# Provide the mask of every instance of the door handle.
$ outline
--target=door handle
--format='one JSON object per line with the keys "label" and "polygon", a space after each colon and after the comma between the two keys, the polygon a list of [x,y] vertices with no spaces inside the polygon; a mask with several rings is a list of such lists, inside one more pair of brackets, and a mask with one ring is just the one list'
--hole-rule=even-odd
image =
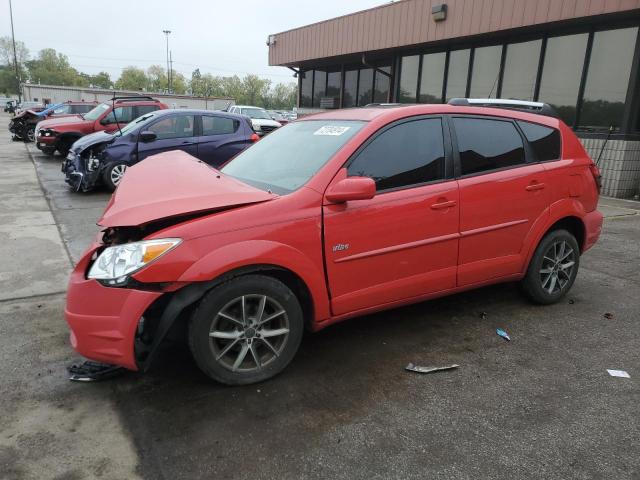
{"label": "door handle", "polygon": [[185,145],[192,145],[193,143],[194,142],[184,141],[180,144],[184,146]]}
{"label": "door handle", "polygon": [[456,205],[456,201],[443,201],[441,202],[435,203],[430,206],[431,209],[436,210],[447,209],[452,207]]}
{"label": "door handle", "polygon": [[545,188],[545,184],[536,182],[531,184],[524,188],[528,191],[532,191],[541,190]]}

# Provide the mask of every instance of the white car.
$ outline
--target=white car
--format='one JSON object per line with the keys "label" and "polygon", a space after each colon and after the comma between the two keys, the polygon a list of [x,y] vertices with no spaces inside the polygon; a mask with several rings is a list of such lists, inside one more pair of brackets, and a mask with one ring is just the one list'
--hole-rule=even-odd
{"label": "white car", "polygon": [[253,106],[244,106],[234,105],[229,108],[227,112],[244,115],[250,118],[252,123],[253,128],[256,133],[261,136],[267,134],[276,129],[282,126],[282,124],[272,119],[265,109]]}

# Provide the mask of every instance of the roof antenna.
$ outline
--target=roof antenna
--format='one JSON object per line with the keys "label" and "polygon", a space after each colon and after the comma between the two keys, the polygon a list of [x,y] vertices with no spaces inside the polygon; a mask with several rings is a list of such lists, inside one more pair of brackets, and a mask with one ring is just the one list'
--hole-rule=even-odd
{"label": "roof antenna", "polygon": [[114,119],[118,128],[118,130],[120,134],[120,136],[122,136],[122,132],[118,121],[115,106],[115,89],[112,98],[112,111],[114,115]]}
{"label": "roof antenna", "polygon": [[498,73],[493,84],[488,96],[490,99],[493,92],[497,85],[500,74],[500,70],[498,70]]}

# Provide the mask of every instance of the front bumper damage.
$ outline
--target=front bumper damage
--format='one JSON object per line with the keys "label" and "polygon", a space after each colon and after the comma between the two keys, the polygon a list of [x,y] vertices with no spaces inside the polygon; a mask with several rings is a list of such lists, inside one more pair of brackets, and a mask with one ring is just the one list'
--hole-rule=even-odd
{"label": "front bumper damage", "polygon": [[[100,163],[93,160],[96,159],[84,159],[80,153],[70,151],[62,163],[61,171],[65,174],[65,182],[69,185],[76,191],[80,191],[85,192],[93,189],[100,177],[101,167]],[[88,165],[88,161],[93,161],[92,165]]]}

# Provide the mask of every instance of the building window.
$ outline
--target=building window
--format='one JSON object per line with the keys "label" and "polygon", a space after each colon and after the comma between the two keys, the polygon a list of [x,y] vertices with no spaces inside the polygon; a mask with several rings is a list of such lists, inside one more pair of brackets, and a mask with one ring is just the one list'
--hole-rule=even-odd
{"label": "building window", "polygon": [[358,70],[349,70],[345,72],[344,86],[343,99],[343,106],[344,108],[356,106],[357,89],[358,81]]}
{"label": "building window", "polygon": [[521,137],[512,122],[472,118],[453,118],[459,151],[462,175],[475,174],[507,167],[525,164],[524,147]]}
{"label": "building window", "polygon": [[446,95],[447,101],[453,98],[464,98],[466,95],[466,91],[470,54],[470,50],[465,50],[450,51],[449,68],[447,80]]}
{"label": "building window", "polygon": [[567,36],[548,38],[540,87],[539,100],[551,104],[557,111],[561,119],[569,125],[573,125],[575,121],[579,87],[583,69],[586,49],[588,38],[588,33]]}
{"label": "building window", "polygon": [[497,90],[500,71],[500,67],[502,51],[502,45],[495,46],[476,48],[474,52],[474,56],[470,92],[470,97],[477,98],[493,98],[497,97]]}
{"label": "building window", "polygon": [[419,103],[442,103],[442,96],[444,73],[446,62],[446,52],[439,53],[427,54],[422,56],[422,67],[419,94]]}
{"label": "building window", "polygon": [[[375,74],[374,97],[373,100],[374,103],[383,103],[388,102],[389,89],[390,85],[390,77],[381,73],[380,71],[376,71]],[[386,66],[382,67],[378,69],[390,74],[391,69],[390,66]]]}
{"label": "building window", "polygon": [[398,98],[400,103],[415,103],[417,98],[417,85],[418,79],[419,59],[418,55],[403,57],[401,61],[400,85]]}
{"label": "building window", "polygon": [[516,43],[507,45],[501,92],[500,94],[501,98],[525,100],[534,100],[536,79],[538,68],[542,40],[534,40],[528,42]]}
{"label": "building window", "polygon": [[374,179],[378,191],[406,187],[432,181],[442,180],[445,176],[445,158],[441,118],[432,118],[406,122],[394,126],[382,132],[376,137],[362,150],[348,167],[348,176],[365,176]]}
{"label": "building window", "polygon": [[373,86],[373,69],[369,68],[365,69],[361,69],[360,72],[358,88],[358,106],[363,106],[368,104],[372,102]]}
{"label": "building window", "polygon": [[302,73],[301,83],[300,102],[300,106],[309,108],[312,107],[313,83],[313,78],[314,72],[311,70]]}
{"label": "building window", "polygon": [[340,71],[332,71],[327,74],[326,96],[323,103],[323,108],[340,108],[340,101],[341,79],[342,76]]}
{"label": "building window", "polygon": [[322,99],[325,96],[326,88],[327,75],[325,71],[315,70],[314,75],[314,82],[313,91],[314,89],[313,98],[313,108],[320,108]]}
{"label": "building window", "polygon": [[581,127],[588,128],[607,128],[612,125],[618,130],[624,113],[625,103],[638,29],[638,27],[623,29],[595,32],[579,121]]}

